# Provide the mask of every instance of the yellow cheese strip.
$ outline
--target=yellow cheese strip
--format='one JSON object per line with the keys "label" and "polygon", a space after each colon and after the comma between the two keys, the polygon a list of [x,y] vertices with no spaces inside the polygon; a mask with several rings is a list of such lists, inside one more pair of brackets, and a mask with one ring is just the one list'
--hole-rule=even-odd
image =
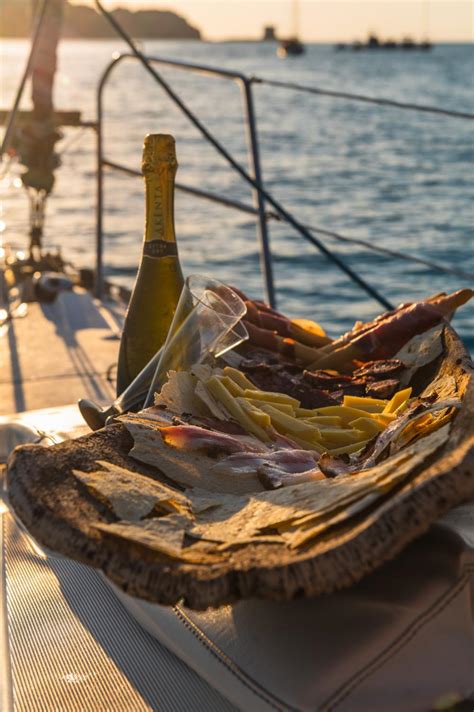
{"label": "yellow cheese strip", "polygon": [[382,413],[393,413],[399,409],[399,407],[406,403],[410,397],[412,392],[412,388],[410,387],[395,393],[393,397],[385,407]]}
{"label": "yellow cheese strip", "polygon": [[338,416],[315,416],[306,418],[305,419],[306,422],[315,424],[316,425],[325,427],[336,426],[342,426],[342,419]]}
{"label": "yellow cheese strip", "polygon": [[350,454],[356,453],[364,448],[368,441],[369,440],[362,440],[362,441],[337,448],[328,450],[331,455]]}
{"label": "yellow cheese strip", "polygon": [[317,414],[317,409],[310,409],[298,407],[296,408],[295,409],[295,413],[296,417],[315,417]]}
{"label": "yellow cheese strip", "polygon": [[247,432],[251,433],[264,442],[270,440],[270,438],[266,431],[254,422],[243,410],[216,375],[212,376],[205,384],[210,393],[216,398]]}
{"label": "yellow cheese strip", "polygon": [[[322,442],[319,432],[301,431],[297,436],[302,443],[303,441],[308,443],[312,449],[317,449],[319,452],[325,449],[329,446]],[[296,438],[294,433],[287,433],[286,436],[292,439]]]}
{"label": "yellow cheese strip", "polygon": [[246,398],[259,400],[271,403],[275,402],[289,404],[295,407],[299,407],[300,404],[298,400],[287,395],[282,393],[263,391],[259,390],[245,389],[243,394]]}
{"label": "yellow cheese strip", "polygon": [[[294,417],[295,410],[292,405],[285,403],[280,403],[272,402],[271,405],[282,412],[287,414]],[[252,400],[248,399],[252,404],[258,408],[261,408],[262,401],[256,399]]]}
{"label": "yellow cheese strip", "polygon": [[229,377],[225,376],[218,376],[219,379],[230,393],[234,396],[243,396],[244,391],[234,380]]}
{"label": "yellow cheese strip", "polygon": [[410,431],[406,427],[400,436],[399,440],[403,447],[408,441],[412,441],[416,437],[420,436],[425,437],[429,434],[439,429],[447,423],[449,423],[456,411],[455,409],[450,409],[448,413],[437,418],[433,418],[429,421],[425,422],[422,428],[414,431]]}
{"label": "yellow cheese strip", "polygon": [[331,443],[342,446],[363,440],[365,436],[364,432],[357,430],[345,430],[341,428],[336,429],[320,429],[320,437],[323,443],[328,444],[329,447],[333,447]]}
{"label": "yellow cheese strip", "polygon": [[234,381],[240,386],[242,390],[255,388],[254,384],[239,370],[228,366],[225,366],[223,370],[224,375],[230,378]]}
{"label": "yellow cheese strip", "polygon": [[314,435],[315,437],[319,437],[319,429],[313,425],[304,422],[280,411],[268,403],[262,402],[261,409],[270,415],[272,423],[277,430],[282,433],[296,434],[301,437],[303,433]]}
{"label": "yellow cheese strip", "polygon": [[258,425],[266,429],[271,425],[271,420],[270,415],[266,413],[259,408],[255,407],[250,401],[244,398],[238,397],[236,399],[237,402],[252,420]]}
{"label": "yellow cheese strip", "polygon": [[391,422],[397,418],[396,414],[388,413],[382,413],[378,414],[373,414],[372,416],[375,421],[383,425],[385,429]]}
{"label": "yellow cheese strip", "polygon": [[344,424],[348,423],[353,420],[359,417],[367,417],[367,412],[363,410],[349,407],[344,405],[337,405],[335,406],[326,406],[316,409],[315,415],[326,415],[339,416]]}
{"label": "yellow cheese strip", "polygon": [[379,421],[375,420],[375,418],[367,417],[363,418],[358,418],[350,422],[351,427],[355,429],[360,430],[372,437],[383,431],[386,427]]}
{"label": "yellow cheese strip", "polygon": [[287,436],[289,438],[302,449],[314,451],[320,454],[326,451],[328,448],[314,438],[312,440],[303,438],[292,433]]}
{"label": "yellow cheese strip", "polygon": [[394,414],[398,417],[407,407],[409,403],[410,398],[408,398],[405,400],[395,409]]}
{"label": "yellow cheese strip", "polygon": [[383,411],[388,402],[385,400],[366,397],[361,397],[346,395],[343,400],[343,405],[363,410],[368,412],[377,413]]}

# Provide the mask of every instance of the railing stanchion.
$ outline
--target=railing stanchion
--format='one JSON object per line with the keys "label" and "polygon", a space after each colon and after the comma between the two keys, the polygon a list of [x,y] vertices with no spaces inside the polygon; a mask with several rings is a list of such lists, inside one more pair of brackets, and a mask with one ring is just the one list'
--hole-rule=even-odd
{"label": "railing stanchion", "polygon": [[96,264],[94,288],[94,293],[96,298],[101,299],[103,291],[103,165],[102,104],[101,89],[98,93],[97,112],[96,143],[96,159],[97,181],[96,204]]}
{"label": "railing stanchion", "polygon": [[[253,188],[253,197],[255,206],[258,212],[258,228],[260,243],[260,263],[265,282],[266,298],[271,307],[276,308],[276,296],[274,287],[272,259],[269,241],[269,235],[266,212],[265,211],[265,198],[260,190]],[[251,82],[248,79],[242,82],[244,90],[248,137],[250,158],[252,166],[253,176],[259,188],[263,188],[262,181],[257,126]]]}
{"label": "railing stanchion", "polygon": [[95,126],[97,134],[96,151],[97,184],[96,197],[96,263],[94,293],[95,297],[99,299],[102,298],[104,277],[103,270],[103,194],[104,172],[103,133],[103,93],[109,76],[116,64],[122,61],[124,55],[114,54],[112,62],[107,66],[98,83],[96,95],[96,122]]}

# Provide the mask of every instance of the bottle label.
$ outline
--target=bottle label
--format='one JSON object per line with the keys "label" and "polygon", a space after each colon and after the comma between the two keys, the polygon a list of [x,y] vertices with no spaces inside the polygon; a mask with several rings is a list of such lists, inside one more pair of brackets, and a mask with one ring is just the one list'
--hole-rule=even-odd
{"label": "bottle label", "polygon": [[177,256],[177,243],[164,240],[154,239],[156,240],[145,240],[143,247],[143,255],[154,258],[159,258],[169,256]]}

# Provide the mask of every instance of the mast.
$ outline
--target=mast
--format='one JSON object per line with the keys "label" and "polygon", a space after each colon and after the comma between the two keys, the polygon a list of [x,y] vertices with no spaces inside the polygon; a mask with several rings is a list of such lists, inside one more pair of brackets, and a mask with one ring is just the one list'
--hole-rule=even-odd
{"label": "mast", "polygon": [[[57,49],[60,37],[64,5],[64,0],[48,0],[45,17],[33,60],[33,65],[31,69],[33,116],[35,120],[50,121],[54,119],[53,94],[54,79],[57,67]],[[39,0],[33,0],[33,12],[35,16],[39,8]]]}
{"label": "mast", "polygon": [[298,38],[299,34],[299,5],[298,0],[292,0],[292,37]]}
{"label": "mast", "polygon": [[423,17],[423,30],[424,36],[422,36],[422,41],[429,42],[430,30],[430,11],[429,0],[424,0],[422,7]]}
{"label": "mast", "polygon": [[28,120],[20,126],[14,138],[13,145],[21,162],[27,169],[21,178],[30,200],[30,243],[29,250],[31,259],[35,250],[41,251],[46,199],[53,189],[54,183],[54,172],[60,162],[54,150],[55,144],[61,137],[56,125],[53,100],[53,88],[57,65],[57,52],[60,36],[64,5],[64,0],[32,0],[33,16],[38,21],[41,16],[41,26],[38,34],[33,26],[35,44],[29,68],[31,80],[32,111]]}

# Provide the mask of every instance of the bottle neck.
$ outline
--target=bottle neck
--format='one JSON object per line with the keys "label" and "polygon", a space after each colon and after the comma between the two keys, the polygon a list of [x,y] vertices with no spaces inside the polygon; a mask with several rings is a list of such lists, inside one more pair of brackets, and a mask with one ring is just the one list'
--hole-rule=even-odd
{"label": "bottle neck", "polygon": [[158,243],[167,242],[176,245],[176,239],[174,223],[174,173],[166,163],[159,171],[146,175],[145,180],[146,199],[145,244],[153,242]]}

